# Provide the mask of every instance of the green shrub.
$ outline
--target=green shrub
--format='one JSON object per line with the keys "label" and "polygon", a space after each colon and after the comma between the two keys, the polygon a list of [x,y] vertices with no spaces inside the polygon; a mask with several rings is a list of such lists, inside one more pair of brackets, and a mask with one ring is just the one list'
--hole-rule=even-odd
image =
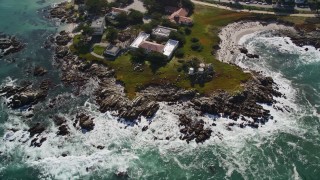
{"label": "green shrub", "polygon": [[191,38],[191,42],[195,43],[199,42],[199,39],[197,38],[193,38],[195,37]]}
{"label": "green shrub", "polygon": [[198,51],[198,52],[202,51],[203,47],[198,41],[197,43],[193,43],[191,46],[191,49],[194,51]]}
{"label": "green shrub", "polygon": [[186,27],[184,30],[184,31],[186,35],[190,35],[192,31],[189,27]]}
{"label": "green shrub", "polygon": [[175,55],[177,58],[181,58],[184,57],[184,53],[185,54],[183,49],[178,49],[177,51],[176,49]]}

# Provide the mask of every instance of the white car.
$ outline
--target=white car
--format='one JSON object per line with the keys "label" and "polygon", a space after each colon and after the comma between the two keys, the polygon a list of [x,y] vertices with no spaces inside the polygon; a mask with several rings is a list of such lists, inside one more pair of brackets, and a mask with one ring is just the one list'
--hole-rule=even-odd
{"label": "white car", "polygon": [[268,5],[265,1],[263,4],[264,5]]}
{"label": "white car", "polygon": [[250,2],[245,2],[246,4],[250,4]]}

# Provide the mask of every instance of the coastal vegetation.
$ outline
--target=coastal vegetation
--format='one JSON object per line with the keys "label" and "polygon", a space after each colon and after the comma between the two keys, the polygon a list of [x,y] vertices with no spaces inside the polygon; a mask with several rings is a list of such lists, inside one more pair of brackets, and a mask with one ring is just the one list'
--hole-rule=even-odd
{"label": "coastal vegetation", "polygon": [[[209,94],[219,90],[225,90],[229,92],[234,92],[242,89],[241,84],[248,80],[251,76],[243,72],[239,67],[221,62],[215,58],[213,48],[217,46],[219,42],[218,34],[219,29],[231,22],[238,20],[249,15],[246,13],[238,13],[224,10],[216,9],[213,12],[211,7],[196,6],[194,10],[195,12],[192,17],[195,23],[192,27],[179,27],[178,32],[170,34],[170,38],[175,39],[180,41],[180,49],[177,50],[178,53],[169,62],[160,60],[165,58],[163,58],[154,53],[148,56],[139,57],[139,49],[132,53],[126,53],[113,61],[104,60],[93,56],[89,53],[81,54],[80,52],[79,56],[86,59],[89,61],[99,61],[116,70],[116,78],[124,84],[127,93],[129,97],[133,98],[137,90],[150,84],[173,84],[176,86],[187,89],[195,89],[199,92],[205,94]],[[215,75],[212,81],[199,85],[192,84],[188,76],[188,74],[183,71],[179,71],[184,64],[192,58],[196,58],[203,62],[212,64],[215,72]],[[136,70],[136,62],[142,63],[139,71]],[[163,63],[157,63],[158,61]]]}
{"label": "coastal vegetation", "polygon": [[[169,61],[164,60],[165,58],[156,53],[152,53],[145,57],[143,50],[138,49],[130,53],[126,52],[119,57],[112,61],[98,58],[85,51],[87,53],[82,53],[78,51],[78,55],[82,58],[88,61],[93,61],[102,63],[109,67],[115,69],[116,78],[124,84],[127,95],[131,98],[135,97],[136,91],[151,84],[155,85],[172,84],[178,87],[188,89],[194,89],[203,94],[211,94],[218,90],[224,90],[228,92],[237,92],[242,89],[242,84],[250,79],[251,75],[243,72],[239,67],[230,64],[224,63],[216,59],[214,55],[216,49],[219,43],[218,33],[221,28],[232,22],[245,19],[268,19],[272,18],[288,22],[297,21],[296,19],[288,17],[280,17],[269,15],[258,15],[247,13],[241,13],[210,7],[196,5],[193,10],[195,12],[192,16],[194,23],[192,27],[179,26],[167,21],[159,15],[162,10],[156,9],[153,11],[152,16],[159,17],[146,24],[140,23],[132,27],[128,19],[126,21],[132,30],[136,32],[143,30],[148,33],[159,24],[178,29],[178,32],[172,32],[169,38],[174,39],[179,41],[179,46],[174,57]],[[204,63],[212,64],[215,74],[211,81],[201,84],[193,84],[185,71],[180,70],[185,68],[185,64],[195,58]],[[106,40],[113,42],[117,37],[118,31],[111,27],[107,27]],[[154,1],[145,1],[149,13],[156,7],[147,4],[157,3]],[[93,51],[100,55],[102,50],[95,47]],[[77,42],[78,36],[76,36],[74,41]],[[136,16],[141,17],[141,15]]]}

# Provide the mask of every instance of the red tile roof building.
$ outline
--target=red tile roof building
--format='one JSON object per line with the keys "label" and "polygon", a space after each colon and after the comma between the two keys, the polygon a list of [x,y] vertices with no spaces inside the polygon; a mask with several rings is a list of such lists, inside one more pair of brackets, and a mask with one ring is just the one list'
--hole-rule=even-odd
{"label": "red tile roof building", "polygon": [[190,25],[194,22],[193,21],[191,18],[187,17],[189,13],[189,11],[188,10],[184,8],[180,8],[179,10],[179,8],[171,7],[166,7],[165,10],[167,13],[171,13],[170,17],[169,15],[169,20],[172,22],[179,24]]}
{"label": "red tile roof building", "polygon": [[148,41],[143,41],[139,46],[139,47],[144,49],[148,51],[153,51],[161,53],[163,53],[164,48],[165,46],[161,44],[156,43]]}

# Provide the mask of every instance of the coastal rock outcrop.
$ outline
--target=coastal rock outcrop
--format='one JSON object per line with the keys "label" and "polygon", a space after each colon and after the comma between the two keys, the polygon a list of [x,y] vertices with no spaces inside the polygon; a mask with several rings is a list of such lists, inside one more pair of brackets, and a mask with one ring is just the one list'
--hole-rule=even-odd
{"label": "coastal rock outcrop", "polygon": [[[258,103],[271,105],[274,101],[273,96],[278,97],[282,95],[273,88],[275,85],[271,77],[263,77],[263,76],[256,73],[253,76],[253,78],[244,84],[244,90],[240,91],[236,94],[230,94],[226,92],[220,92],[208,97],[203,97],[197,98],[193,100],[194,108],[204,113],[207,113],[219,116],[228,117],[236,121],[242,116],[242,120],[247,121],[247,123],[241,125],[257,126],[253,123],[264,123],[269,120],[270,116],[270,111],[263,109],[262,105],[256,104]],[[245,117],[253,118],[254,122],[251,122],[244,118]]]}
{"label": "coastal rock outcrop", "polygon": [[28,84],[24,86],[6,86],[0,89],[0,94],[8,99],[8,106],[14,109],[18,108],[35,104],[39,102],[40,101],[44,100],[47,95],[47,92],[40,89],[33,89],[30,84]]}
{"label": "coastal rock outcrop", "polygon": [[13,36],[10,36],[3,34],[0,33],[0,58],[7,55],[21,51],[24,47],[25,45],[19,41]]}
{"label": "coastal rock outcrop", "polygon": [[41,124],[39,123],[37,123],[27,131],[30,133],[30,137],[33,137],[34,135],[42,133],[44,130],[45,132],[45,127]]}
{"label": "coastal rock outcrop", "polygon": [[75,124],[78,124],[79,122],[79,125],[81,128],[86,130],[89,131],[93,130],[95,125],[93,120],[95,119],[90,117],[90,116],[83,113],[81,113],[76,115],[76,119]]}
{"label": "coastal rock outcrop", "polygon": [[35,76],[44,76],[48,71],[44,68],[40,66],[36,66],[34,69],[33,74]]}
{"label": "coastal rock outcrop", "polygon": [[184,135],[180,136],[181,141],[182,140],[186,140],[187,144],[188,143],[193,140],[195,140],[196,143],[202,143],[210,138],[212,131],[210,128],[205,128],[204,125],[204,121],[202,120],[193,120],[186,115],[184,114],[183,114],[179,116],[179,122],[180,120],[179,126],[184,127],[179,131]]}

